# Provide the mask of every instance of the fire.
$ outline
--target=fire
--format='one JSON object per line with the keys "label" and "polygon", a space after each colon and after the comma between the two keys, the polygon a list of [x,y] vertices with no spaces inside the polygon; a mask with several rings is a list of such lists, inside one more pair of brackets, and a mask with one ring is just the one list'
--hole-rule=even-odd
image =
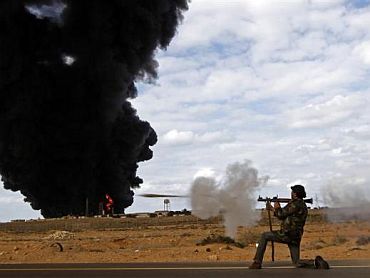
{"label": "fire", "polygon": [[108,214],[112,214],[113,210],[113,206],[114,202],[113,200],[108,193],[105,196],[106,200],[105,207],[105,213]]}

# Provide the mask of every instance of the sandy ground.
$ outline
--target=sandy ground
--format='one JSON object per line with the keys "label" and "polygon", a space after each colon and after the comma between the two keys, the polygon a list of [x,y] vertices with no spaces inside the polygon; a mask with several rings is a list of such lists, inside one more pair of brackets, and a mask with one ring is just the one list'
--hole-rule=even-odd
{"label": "sandy ground", "polygon": [[[232,244],[218,243],[199,245],[202,240],[210,236],[224,235],[224,227],[220,224],[206,224],[202,223],[190,224],[183,224],[179,223],[175,225],[142,227],[105,230],[94,230],[71,232],[53,231],[20,233],[0,231],[0,263],[40,263],[89,262],[100,263],[145,262],[224,261],[252,261],[256,248],[256,242],[261,232],[269,230],[267,226],[261,225],[249,228],[239,228],[236,240],[244,244],[245,248],[239,248]],[[313,258],[319,254],[328,259],[370,259],[370,222],[352,222],[342,223],[307,223],[301,247],[301,258]],[[287,246],[275,243],[275,260],[286,260],[290,258]],[[271,251],[270,247],[266,250],[265,260],[271,260]]]}

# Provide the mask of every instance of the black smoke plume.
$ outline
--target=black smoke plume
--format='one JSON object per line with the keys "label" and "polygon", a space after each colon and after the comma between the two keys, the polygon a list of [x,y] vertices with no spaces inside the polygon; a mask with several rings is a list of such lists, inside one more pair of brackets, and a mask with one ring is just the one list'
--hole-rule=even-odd
{"label": "black smoke plume", "polygon": [[139,79],[154,80],[157,76],[157,63],[154,58],[155,51],[158,47],[165,49],[175,34],[183,13],[188,7],[187,0],[42,0],[0,0],[0,172],[5,188],[21,192],[34,209],[40,209],[43,217],[53,217],[84,214],[87,197],[91,213],[97,213],[99,201],[108,193],[114,200],[115,212],[121,212],[133,202],[133,188],[139,187],[142,181],[136,174],[138,162],[151,159],[153,154],[149,147],[156,143],[157,137],[149,123],[140,120],[128,99],[136,97],[137,93],[134,81]]}

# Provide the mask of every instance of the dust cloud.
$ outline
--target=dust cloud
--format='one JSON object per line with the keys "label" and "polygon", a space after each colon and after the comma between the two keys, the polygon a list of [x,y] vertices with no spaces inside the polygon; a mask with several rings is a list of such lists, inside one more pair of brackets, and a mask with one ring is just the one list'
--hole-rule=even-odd
{"label": "dust cloud", "polygon": [[255,191],[266,183],[268,179],[268,176],[258,177],[258,170],[253,167],[251,161],[246,160],[242,163],[234,163],[227,166],[226,171],[222,179],[218,180],[213,177],[198,177],[193,181],[191,189],[191,199],[192,213],[200,218],[205,219],[222,214],[226,231],[226,235],[234,238],[236,234],[238,226],[249,226],[255,224],[260,215],[256,212],[256,204]]}
{"label": "dust cloud", "polygon": [[367,178],[353,177],[346,177],[344,178],[338,178],[330,180],[326,185],[322,187],[322,194],[324,201],[329,207],[327,211],[328,218],[333,222],[355,220],[370,220],[370,196],[368,193],[369,185],[369,181]]}

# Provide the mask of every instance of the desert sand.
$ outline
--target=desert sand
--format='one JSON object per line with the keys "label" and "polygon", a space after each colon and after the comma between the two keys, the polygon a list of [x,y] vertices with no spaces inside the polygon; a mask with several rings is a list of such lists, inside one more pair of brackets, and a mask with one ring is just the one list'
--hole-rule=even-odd
{"label": "desert sand", "polygon": [[[192,216],[185,216],[143,218],[97,219],[63,219],[5,223],[0,223],[0,263],[72,263],[76,262],[107,263],[140,262],[190,262],[213,261],[252,261],[260,233],[269,230],[265,215],[259,223],[252,227],[239,227],[234,243],[225,241],[203,244],[206,240],[223,239],[225,229],[220,218],[204,221]],[[370,259],[370,223],[365,221],[348,221],[337,223],[332,223],[324,218],[323,212],[311,210],[301,245],[301,257],[307,259],[320,255],[329,260],[334,259]],[[289,251],[286,245],[275,243],[275,260],[289,260]],[[271,250],[269,246],[266,251],[265,260],[271,260]],[[274,229],[278,229],[278,222],[274,222]]]}

